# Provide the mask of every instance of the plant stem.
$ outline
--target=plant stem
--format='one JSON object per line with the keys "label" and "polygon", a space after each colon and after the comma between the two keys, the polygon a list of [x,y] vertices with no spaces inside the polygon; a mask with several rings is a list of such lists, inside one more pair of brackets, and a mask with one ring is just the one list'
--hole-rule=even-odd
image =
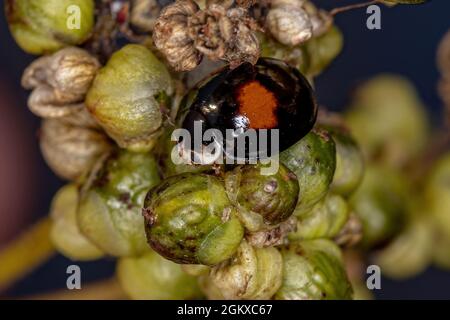
{"label": "plant stem", "polygon": [[16,282],[24,277],[51,257],[56,252],[50,240],[50,227],[51,223],[50,218],[46,217],[38,222],[5,247],[0,250],[0,292],[5,290]]}
{"label": "plant stem", "polygon": [[111,300],[126,299],[126,294],[125,294],[116,278],[112,278],[92,283],[82,287],[80,290],[59,290],[52,292],[48,293],[40,294],[33,296],[26,297],[23,299],[40,300]]}
{"label": "plant stem", "polygon": [[330,13],[333,17],[334,16],[340,13],[348,11],[355,9],[366,7],[373,4],[381,3],[381,0],[373,0],[367,2],[350,5],[341,7],[338,7],[331,10]]}

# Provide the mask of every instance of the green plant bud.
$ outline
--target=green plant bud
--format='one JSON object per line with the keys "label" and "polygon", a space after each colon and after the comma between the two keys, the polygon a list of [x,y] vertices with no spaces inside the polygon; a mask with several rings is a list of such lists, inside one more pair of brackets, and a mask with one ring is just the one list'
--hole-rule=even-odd
{"label": "green plant bud", "polygon": [[65,46],[82,44],[90,36],[94,23],[94,0],[89,0],[5,0],[5,10],[10,30],[15,40],[20,47],[27,52],[33,54],[40,54],[53,52]]}
{"label": "green plant bud", "polygon": [[308,68],[307,66],[306,74],[309,76],[316,76],[323,72],[340,53],[343,47],[343,36],[340,30],[336,26],[332,26],[327,32],[322,35],[318,37],[314,37],[307,42],[306,42],[305,46],[309,59]]}
{"label": "green plant bud", "polygon": [[132,299],[139,300],[181,300],[198,299],[203,296],[198,286],[197,279],[189,275],[182,271],[181,266],[162,257],[153,251],[147,253],[139,257],[134,257],[122,258],[118,261],[117,268],[117,272],[118,278],[124,290]]}
{"label": "green plant bud", "polygon": [[331,190],[335,193],[345,196],[349,196],[353,192],[354,192],[361,182],[364,172],[364,160],[362,152],[354,139],[348,132],[333,130],[332,133],[332,137],[336,144],[336,168],[331,186]]}
{"label": "green plant bud", "polygon": [[425,199],[427,208],[435,221],[440,231],[445,234],[446,237],[450,237],[450,152],[448,152],[439,159],[434,165],[426,183],[425,192]]}
{"label": "green plant bud", "polygon": [[336,165],[336,152],[335,143],[327,131],[320,129],[314,129],[293,146],[281,153],[280,158],[281,162],[289,168],[297,177],[299,184],[300,192],[295,214],[300,214],[310,209],[323,198],[326,194],[332,181]]}
{"label": "green plant bud", "polygon": [[300,70],[303,74],[307,74],[308,68],[310,64],[310,58],[309,54],[305,45],[301,45],[293,47],[288,46],[282,44],[271,37],[263,33],[259,33],[258,36],[261,48],[261,57],[267,57],[281,60],[295,67]]}
{"label": "green plant bud", "polygon": [[388,246],[382,249],[374,254],[374,263],[380,266],[383,275],[396,279],[403,279],[412,277],[418,275],[427,268],[432,259],[433,237],[433,230],[429,222],[422,218],[415,217],[398,236],[391,241]]}
{"label": "green plant bud", "polygon": [[420,153],[427,140],[428,132],[428,123],[425,108],[419,98],[412,84],[407,80],[399,76],[386,74],[382,74],[370,80],[358,88],[351,107],[346,114],[346,122],[367,158],[374,158],[378,161],[396,167],[401,166],[412,157]]}
{"label": "green plant bud", "polygon": [[151,149],[160,135],[163,123],[163,112],[165,108],[165,97],[172,92],[172,87],[170,75],[164,65],[144,46],[132,44],[124,47],[112,55],[106,66],[99,71],[89,92],[86,99],[86,105],[95,118],[110,136],[117,142],[120,147],[135,151],[146,151]]}
{"label": "green plant bud", "polygon": [[272,225],[278,224],[288,219],[293,212],[298,200],[299,188],[295,174],[285,167],[283,164],[279,163],[279,167],[277,171],[267,175],[263,174],[263,165],[259,164],[255,165],[244,165],[238,166],[233,170],[226,173],[225,178],[225,186],[229,198],[237,207],[239,211],[249,211],[261,215],[265,224]]}
{"label": "green plant bud", "polygon": [[348,220],[350,211],[346,201],[341,196],[337,195],[329,194],[326,198],[312,208],[313,210],[297,215],[297,230],[294,232],[289,234],[289,239],[294,240],[325,238],[332,238],[337,236]]}
{"label": "green plant bud", "polygon": [[241,244],[235,256],[228,260],[216,266],[211,270],[210,277],[213,285],[218,288],[225,299],[249,299],[253,300],[260,299],[270,299],[277,291],[281,285],[282,277],[282,257],[278,250],[272,247],[264,248],[255,248],[250,245],[244,240]]}
{"label": "green plant bud", "polygon": [[141,254],[148,250],[144,227],[144,221],[141,211],[145,196],[149,189],[158,183],[160,179],[156,162],[151,154],[133,153],[122,150],[113,153],[98,163],[94,168],[83,187],[78,213],[78,220],[81,231],[95,244],[105,252],[113,256],[133,256]]}
{"label": "green plant bud", "polygon": [[372,248],[384,244],[393,238],[403,227],[406,216],[406,201],[407,186],[403,177],[397,171],[377,165],[372,164],[366,167],[362,183],[350,199],[350,203],[361,221],[363,230],[363,237],[361,241],[362,248]]}
{"label": "green plant bud", "polygon": [[261,56],[279,59],[284,61],[298,68],[301,72],[309,77],[315,76],[319,74],[328,67],[331,62],[339,55],[343,47],[343,36],[339,29],[335,26],[333,26],[324,34],[320,36],[312,38],[305,43],[292,47],[284,45],[275,40],[270,37],[263,34],[258,34],[261,47]]}
{"label": "green plant bud", "polygon": [[69,184],[60,189],[56,194],[52,202],[50,213],[52,220],[50,235],[52,241],[57,250],[65,256],[73,260],[91,260],[99,258],[103,256],[103,253],[86,238],[79,230],[76,216],[78,201],[78,190],[77,186],[73,184]]}
{"label": "green plant bud", "polygon": [[234,208],[228,199],[222,181],[212,175],[186,173],[168,178],[149,192],[145,200],[143,213],[146,221],[146,231],[148,241],[152,248],[166,258],[178,263],[193,264],[215,265],[229,258],[237,249],[243,237],[244,230],[240,222],[235,216]]}
{"label": "green plant bud", "polygon": [[351,285],[347,277],[343,264],[342,254],[339,248],[332,241],[324,239],[319,239],[297,243],[293,243],[289,246],[281,249],[281,253],[283,258],[283,279],[282,286],[275,295],[275,299],[288,300],[331,300],[352,299],[353,294]]}

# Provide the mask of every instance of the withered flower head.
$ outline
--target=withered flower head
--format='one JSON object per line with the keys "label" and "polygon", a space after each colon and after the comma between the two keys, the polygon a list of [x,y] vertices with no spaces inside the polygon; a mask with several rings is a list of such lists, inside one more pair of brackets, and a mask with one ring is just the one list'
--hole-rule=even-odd
{"label": "withered flower head", "polygon": [[332,25],[333,21],[332,16],[326,11],[318,9],[311,1],[303,0],[274,0],[270,1],[264,0],[252,9],[252,13],[261,25],[265,25],[269,33],[280,43],[293,47],[301,44],[307,41],[313,37],[319,37],[328,31]]}
{"label": "withered flower head", "polygon": [[43,156],[50,168],[59,176],[68,180],[76,180],[89,170],[92,165],[100,155],[107,152],[111,147],[109,140],[105,135],[98,131],[89,128],[73,126],[66,123],[58,119],[45,119],[42,124],[40,134],[40,145]]}
{"label": "withered flower head", "polygon": [[281,43],[290,46],[296,46],[310,39],[313,34],[313,26],[309,16],[303,7],[304,1],[302,0],[274,0],[266,18],[266,24],[267,28],[273,37]]}
{"label": "withered flower head", "polygon": [[204,9],[200,10],[199,6],[192,0],[181,0],[164,8],[155,25],[153,37],[156,46],[164,55],[172,67],[179,71],[188,71],[194,69],[201,61],[204,55],[213,60],[225,60],[235,66],[245,61],[255,63],[259,56],[259,44],[254,32],[257,28],[256,22],[247,14],[247,10],[241,7],[231,7],[226,4],[211,3]]}
{"label": "withered flower head", "polygon": [[161,51],[171,66],[175,69],[181,71],[193,70],[202,60],[202,54],[195,49],[193,39],[190,38],[187,26],[188,24],[188,18],[199,10],[198,4],[191,0],[183,0],[175,3],[164,8],[154,27],[153,39],[156,47]]}
{"label": "withered flower head", "polygon": [[42,57],[33,62],[25,71],[22,78],[22,85],[27,89],[33,89],[28,102],[30,110],[38,116],[46,118],[56,118],[66,116],[84,108],[83,101],[88,90],[100,66],[99,62],[86,51],[73,47],[68,47],[61,50],[52,55]]}

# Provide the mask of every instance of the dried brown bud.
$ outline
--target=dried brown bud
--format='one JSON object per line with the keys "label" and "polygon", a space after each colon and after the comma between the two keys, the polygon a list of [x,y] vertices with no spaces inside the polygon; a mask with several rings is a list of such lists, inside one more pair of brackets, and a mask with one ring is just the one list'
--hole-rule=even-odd
{"label": "dried brown bud", "polygon": [[190,38],[194,40],[194,45],[196,49],[214,60],[216,60],[224,56],[226,51],[226,44],[221,33],[231,36],[232,31],[229,29],[232,27],[230,22],[226,17],[227,10],[221,5],[212,4],[208,9],[199,11],[197,12],[188,19],[188,29]]}
{"label": "dried brown bud", "polygon": [[213,4],[219,4],[224,7],[227,8],[231,8],[232,6],[236,6],[241,7],[245,9],[247,9],[255,5],[258,2],[255,0],[206,0],[202,0],[206,2],[206,6],[209,6]]}
{"label": "dried brown bud", "polygon": [[59,176],[68,180],[75,180],[88,171],[98,157],[109,150],[111,147],[109,140],[105,135],[98,131],[83,127],[71,126],[58,119],[45,119],[42,123],[40,135],[40,145],[43,156],[50,168]]}
{"label": "dried brown bud", "polygon": [[175,3],[164,8],[154,27],[153,39],[156,47],[162,52],[169,63],[176,71],[186,71],[194,69],[202,60],[202,54],[196,50],[194,46],[194,42],[190,37],[188,31],[188,18],[199,10],[198,4],[191,0],[182,0]]}
{"label": "dried brown bud", "polygon": [[257,28],[256,22],[247,15],[247,11],[241,7],[231,8],[213,3],[201,11],[195,2],[190,0],[181,0],[164,8],[155,25],[153,36],[156,47],[164,54],[170,65],[178,71],[188,71],[193,69],[201,62],[203,55],[214,61],[221,59],[229,62],[234,66],[246,61],[256,63],[259,56],[259,44],[254,32]]}
{"label": "dried brown bud", "polygon": [[303,7],[304,1],[302,0],[272,0],[272,7],[269,11],[266,18],[266,26],[273,37],[283,44],[291,46],[296,46],[310,39],[313,34],[313,26],[309,16]]}
{"label": "dried brown bud", "polygon": [[86,51],[73,47],[68,47],[61,50],[50,56],[41,57],[34,62],[26,69],[22,78],[22,85],[27,89],[33,89],[28,102],[30,110],[37,115],[46,118],[55,118],[67,116],[84,108],[83,103],[86,94],[100,66],[99,62]]}
{"label": "dried brown bud", "polygon": [[58,118],[60,121],[73,126],[84,127],[96,129],[100,129],[100,125],[98,123],[88,110],[85,104],[79,104],[78,108],[73,108],[74,111],[68,115]]}
{"label": "dried brown bud", "polygon": [[223,33],[224,40],[227,42],[227,51],[224,60],[229,61],[232,68],[243,62],[248,62],[255,64],[259,58],[260,50],[259,42],[255,33],[258,28],[256,21],[249,17],[246,10],[242,8],[232,8],[227,11],[227,17],[230,22],[228,25],[229,29]]}

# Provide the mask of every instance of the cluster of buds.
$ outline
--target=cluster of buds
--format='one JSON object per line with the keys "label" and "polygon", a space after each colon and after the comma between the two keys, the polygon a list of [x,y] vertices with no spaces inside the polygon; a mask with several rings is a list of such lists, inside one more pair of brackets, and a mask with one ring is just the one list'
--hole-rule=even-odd
{"label": "cluster of buds", "polygon": [[22,84],[25,88],[33,90],[28,101],[28,106],[33,113],[43,118],[40,136],[40,144],[43,155],[47,163],[58,176],[70,180],[76,180],[88,170],[98,156],[110,149],[110,142],[106,135],[99,131],[97,123],[87,110],[84,103],[85,97],[100,67],[100,62],[86,51],[75,47],[67,47],[51,55],[41,57],[34,62],[25,70],[22,80]]}
{"label": "cluster of buds", "polygon": [[165,56],[170,65],[177,71],[188,71],[194,69],[201,61],[204,55],[213,60],[224,60],[235,66],[246,61],[255,64],[259,56],[259,44],[255,32],[258,27],[256,21],[251,18],[243,7],[224,5],[213,3],[209,5],[204,9],[200,9],[197,3],[191,0],[181,0],[164,8],[154,27],[153,38],[156,46]]}

